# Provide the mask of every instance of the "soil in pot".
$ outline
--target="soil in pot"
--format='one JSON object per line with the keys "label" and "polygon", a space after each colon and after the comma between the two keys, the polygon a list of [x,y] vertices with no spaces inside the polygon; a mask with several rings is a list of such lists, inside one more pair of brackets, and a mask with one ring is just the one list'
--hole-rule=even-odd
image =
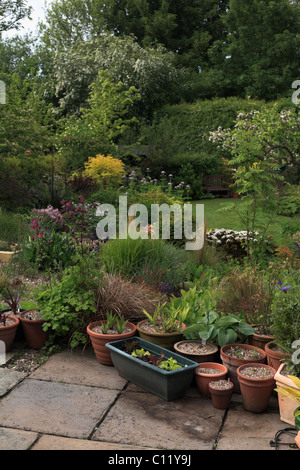
{"label": "soil in pot", "polygon": [[231,398],[234,385],[230,380],[219,379],[221,380],[211,381],[209,384],[209,388],[213,405],[217,409],[223,410],[228,408]]}
{"label": "soil in pot", "polygon": [[157,325],[159,331],[156,330],[149,320],[143,320],[138,322],[136,327],[139,333],[139,336],[143,339],[158,345],[166,349],[174,350],[174,344],[182,340],[183,335],[181,331],[187,327],[183,323],[178,331],[170,332],[164,332],[162,328],[160,330],[160,325]]}
{"label": "soil in pot", "polygon": [[278,346],[277,346],[275,342],[271,341],[271,342],[267,343],[265,347],[265,351],[267,356],[267,364],[274,368],[277,371],[279,367],[282,363],[282,359],[284,358],[288,358],[291,356],[287,354],[286,354],[284,350],[283,350]]}
{"label": "soil in pot", "polygon": [[41,317],[42,317],[42,313],[40,311],[34,310],[29,310],[21,312],[19,315],[20,320],[22,324],[26,342],[29,348],[36,349],[41,349],[45,344],[49,336],[48,331],[44,331],[43,327],[44,321]]}
{"label": "soil in pot", "polygon": [[275,383],[274,377],[276,372],[272,367],[264,364],[256,364],[254,363],[241,366],[237,369],[238,378],[241,389],[243,407],[247,411],[255,413],[262,413],[267,409],[272,391]]}
{"label": "soil in pot", "polygon": [[11,349],[13,342],[15,338],[17,329],[20,322],[19,318],[12,316],[10,316],[6,318],[5,325],[1,322],[0,323],[0,340],[4,342],[5,344],[5,352],[9,352]]}
{"label": "soil in pot", "polygon": [[106,321],[96,321],[87,326],[87,332],[90,338],[95,355],[97,359],[101,364],[109,366],[113,366],[111,355],[109,350],[106,346],[106,344],[111,342],[128,338],[134,336],[136,332],[136,325],[130,322],[126,323],[124,332],[120,334],[113,328],[109,330],[105,333],[102,332],[102,325]]}
{"label": "soil in pot", "polygon": [[207,398],[211,398],[211,394],[208,386],[210,382],[215,380],[226,379],[228,371],[227,367],[222,364],[209,362],[205,362],[195,369],[195,379],[196,385],[201,395]]}
{"label": "soil in pot", "polygon": [[237,374],[237,368],[242,365],[250,363],[264,363],[266,360],[266,354],[264,350],[255,347],[250,345],[244,344],[233,344],[229,345],[221,346],[220,354],[222,362],[228,369],[228,375],[230,379],[234,385],[234,393],[240,393],[240,385]]}
{"label": "soil in pot", "polygon": [[214,362],[216,355],[218,351],[218,346],[211,343],[204,343],[200,340],[185,340],[174,344],[174,349],[177,353],[181,354],[186,357],[199,363],[206,362]]}

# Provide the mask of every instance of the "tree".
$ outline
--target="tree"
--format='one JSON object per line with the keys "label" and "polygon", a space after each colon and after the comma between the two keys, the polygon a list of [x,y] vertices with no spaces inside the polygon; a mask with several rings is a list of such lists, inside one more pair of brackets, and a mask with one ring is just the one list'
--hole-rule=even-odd
{"label": "tree", "polygon": [[120,137],[130,126],[136,122],[136,117],[132,114],[134,102],[139,99],[139,95],[137,91],[134,87],[126,88],[122,82],[114,84],[106,71],[101,71],[92,86],[90,96],[87,103],[87,107],[82,110],[82,114],[80,118],[73,117],[68,119],[66,123],[65,129],[59,140],[59,151],[62,156],[66,158],[69,168],[74,169],[80,169],[88,158],[100,154],[107,154],[114,150],[116,151],[115,145]]}
{"label": "tree", "polygon": [[19,29],[21,26],[20,21],[28,16],[30,19],[30,13],[32,8],[27,6],[27,0],[1,0],[0,9],[0,32],[7,31],[13,29]]}
{"label": "tree", "polygon": [[185,70],[176,68],[174,54],[162,47],[141,47],[133,37],[119,38],[106,36],[85,42],[83,42],[67,52],[59,52],[54,59],[54,77],[56,88],[56,95],[59,101],[58,115],[79,114],[80,108],[85,107],[90,90],[90,85],[97,77],[99,71],[106,70],[115,84],[121,81],[127,88],[134,86],[139,92],[141,99],[136,105],[137,114],[144,117],[151,118],[154,110],[167,103],[179,101],[189,89],[189,73]]}
{"label": "tree", "polygon": [[165,46],[167,50],[174,52],[180,65],[189,66],[196,70],[207,62],[207,50],[215,40],[223,40],[226,35],[220,16],[225,12],[228,6],[228,0],[161,0],[109,0],[104,2],[100,0],[67,0],[60,2],[56,0],[49,7],[46,13],[46,23],[42,26],[44,42],[54,50],[65,50],[80,42],[101,37],[105,34],[121,37],[132,35],[137,38],[139,45],[144,47],[159,44]]}
{"label": "tree", "polygon": [[228,33],[225,41],[215,41],[209,52],[212,68],[207,71],[208,75],[207,79],[213,81],[215,88],[215,94],[222,94],[228,96],[237,95],[242,97],[251,96],[251,98],[272,100],[284,95],[290,88],[293,81],[298,77],[300,53],[300,11],[299,6],[293,4],[287,0],[230,0],[228,12],[222,17]]}

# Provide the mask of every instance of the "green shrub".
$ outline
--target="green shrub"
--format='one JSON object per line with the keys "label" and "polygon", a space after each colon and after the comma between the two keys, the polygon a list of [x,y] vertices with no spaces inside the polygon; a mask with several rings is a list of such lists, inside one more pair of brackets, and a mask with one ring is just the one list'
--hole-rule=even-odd
{"label": "green shrub", "polygon": [[68,268],[63,271],[61,276],[57,276],[51,284],[49,288],[41,290],[36,296],[35,300],[45,322],[44,329],[50,331],[50,341],[60,340],[69,342],[72,347],[85,344],[87,340],[86,331],[86,327],[92,316],[96,311],[96,293],[102,276],[94,266],[86,260],[82,260],[80,264],[73,267]]}
{"label": "green shrub", "polygon": [[280,281],[277,288],[277,292],[272,305],[272,310],[271,317],[272,323],[271,330],[277,344],[291,353],[292,352],[291,347],[293,342],[300,339],[300,300],[299,283],[291,286],[281,285]]}

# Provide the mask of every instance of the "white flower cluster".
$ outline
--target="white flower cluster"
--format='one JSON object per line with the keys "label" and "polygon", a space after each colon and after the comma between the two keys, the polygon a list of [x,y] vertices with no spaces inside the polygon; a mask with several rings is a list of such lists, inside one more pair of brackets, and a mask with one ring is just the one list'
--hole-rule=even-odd
{"label": "white flower cluster", "polygon": [[[256,231],[250,234],[245,231],[237,231],[221,228],[223,229],[213,229],[207,232],[206,237],[208,244],[214,244],[218,247],[223,249],[227,254],[235,256],[239,256],[245,254],[247,240],[253,242],[257,243],[262,241],[262,236]],[[271,244],[269,239],[264,240],[267,246]]]}

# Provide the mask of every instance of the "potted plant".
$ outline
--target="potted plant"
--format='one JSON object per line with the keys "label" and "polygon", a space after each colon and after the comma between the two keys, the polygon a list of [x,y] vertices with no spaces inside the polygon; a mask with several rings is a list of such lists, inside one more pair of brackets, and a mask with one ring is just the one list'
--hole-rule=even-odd
{"label": "potted plant", "polygon": [[206,312],[204,316],[200,317],[197,322],[184,329],[183,334],[186,339],[200,339],[214,343],[221,347],[227,344],[233,344],[239,340],[243,340],[248,336],[254,333],[253,328],[242,319],[234,315],[219,315],[214,309]]}
{"label": "potted plant", "polygon": [[208,386],[211,396],[213,406],[217,409],[224,410],[228,408],[231,398],[233,390],[234,384],[229,380],[220,379],[218,380],[214,380],[210,382]]}
{"label": "potted plant", "polygon": [[174,344],[174,349],[177,353],[182,355],[194,361],[199,363],[206,362],[215,362],[216,356],[219,350],[218,346],[212,343],[208,342],[204,340],[183,340]]}
{"label": "potted plant", "polygon": [[106,312],[106,320],[97,321],[90,323],[87,327],[87,332],[90,338],[97,360],[103,365],[112,366],[113,363],[109,349],[106,347],[107,343],[118,340],[128,338],[135,335],[136,331],[136,325],[125,320],[123,316],[119,316],[110,312]]}
{"label": "potted plant", "polygon": [[42,318],[42,313],[34,308],[30,310],[26,310],[19,313],[19,318],[22,325],[26,341],[29,348],[36,349],[41,349],[45,344],[49,336],[48,331],[44,331],[43,326],[45,322]]}
{"label": "potted plant", "polygon": [[[20,296],[19,292],[21,283],[20,279],[8,280],[3,274],[0,279],[0,289],[2,300],[7,306],[8,308],[0,312],[7,316],[9,314],[19,319],[19,313],[25,309],[20,309]],[[24,340],[24,334],[22,326],[19,320],[15,336],[15,340]]]}
{"label": "potted plant", "polygon": [[265,364],[251,363],[242,365],[237,368],[237,374],[241,392],[243,406],[245,410],[255,413],[261,413],[267,409],[272,391],[273,391],[275,382],[274,378],[276,371],[271,367]]}
{"label": "potted plant", "polygon": [[145,309],[143,312],[147,318],[137,323],[137,330],[141,338],[158,345],[164,348],[173,350],[174,344],[182,340],[183,335],[183,331],[186,327],[184,322],[189,312],[189,307],[180,307],[170,303],[165,302],[157,305],[153,314],[151,316]]}
{"label": "potted plant", "polygon": [[17,317],[10,314],[10,312],[6,313],[4,312],[0,312],[0,341],[3,341],[5,344],[5,348],[6,352],[10,351],[14,340],[16,335],[17,328],[20,322],[18,318]]}
{"label": "potted plant", "polygon": [[18,248],[16,244],[14,244],[4,241],[0,241],[0,262],[7,263],[11,260],[12,256],[16,253]]}
{"label": "potted plant", "polygon": [[211,394],[208,386],[211,381],[225,379],[228,373],[227,367],[218,363],[208,362],[206,363],[201,363],[195,370],[195,379],[196,385],[201,395],[206,398],[210,398]]}
{"label": "potted plant", "polygon": [[183,396],[190,385],[192,381],[195,369],[199,364],[160,346],[152,342],[146,341],[139,337],[135,336],[128,339],[124,339],[107,344],[107,347],[110,351],[113,363],[120,376],[163,399],[169,401],[177,399]]}
{"label": "potted plant", "polygon": [[262,363],[266,362],[266,355],[265,351],[261,349],[251,345],[245,344],[229,344],[221,347],[220,351],[220,355],[222,362],[228,369],[228,375],[231,380],[234,384],[234,392],[240,393],[240,386],[237,374],[237,369],[239,366],[251,363]]}

